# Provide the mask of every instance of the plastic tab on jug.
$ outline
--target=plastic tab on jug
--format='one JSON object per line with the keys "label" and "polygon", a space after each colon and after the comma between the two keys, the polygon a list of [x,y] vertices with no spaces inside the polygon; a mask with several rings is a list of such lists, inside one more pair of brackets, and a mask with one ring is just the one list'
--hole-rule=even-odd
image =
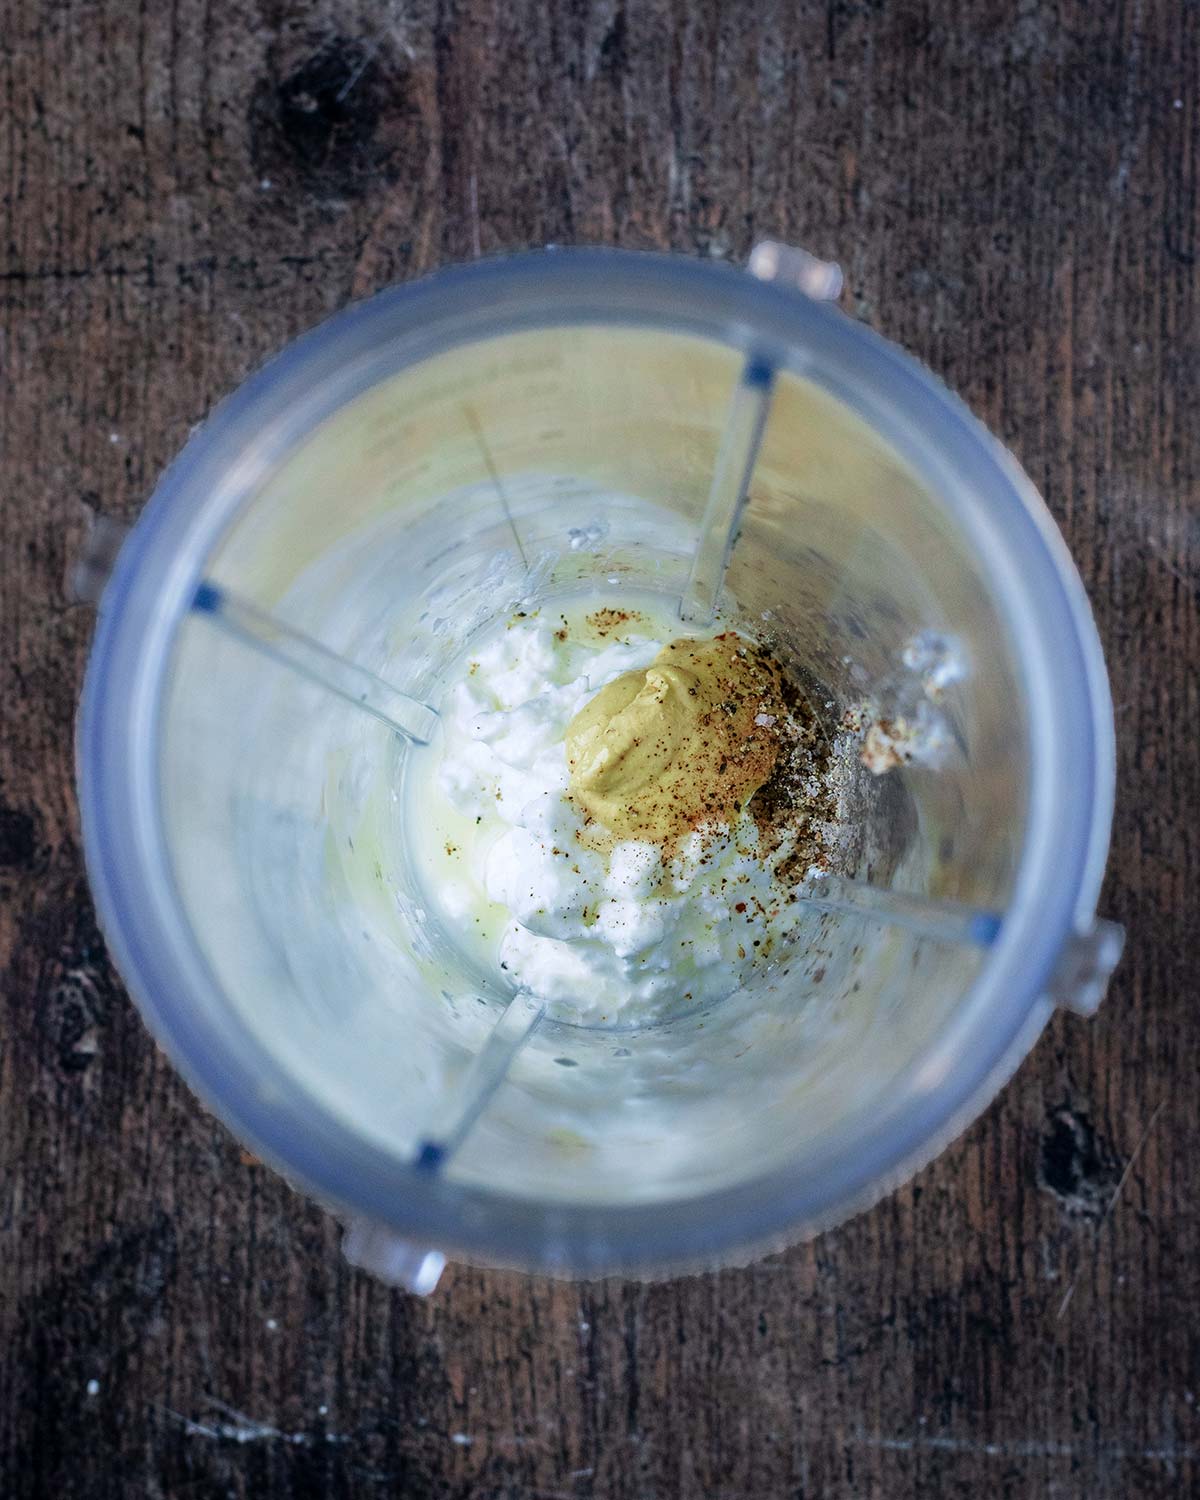
{"label": "plastic tab on jug", "polygon": [[412,1243],[382,1226],[363,1220],[354,1220],[346,1225],[342,1243],[344,1257],[350,1263],[389,1283],[421,1296],[427,1296],[436,1288],[446,1263],[446,1256],[439,1251]]}
{"label": "plastic tab on jug", "polygon": [[1056,1004],[1084,1016],[1094,1015],[1105,996],[1109,979],[1121,956],[1125,941],[1125,932],[1121,925],[1097,918],[1090,927],[1075,934],[1064,947],[1049,988],[1049,994]]}

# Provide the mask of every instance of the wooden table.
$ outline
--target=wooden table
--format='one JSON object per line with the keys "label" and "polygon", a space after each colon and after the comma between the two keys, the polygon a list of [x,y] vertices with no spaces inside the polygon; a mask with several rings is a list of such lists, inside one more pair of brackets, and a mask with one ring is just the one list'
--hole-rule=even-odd
{"label": "wooden table", "polygon": [[[7,1497],[491,1496],[495,1497],[1178,1496],[1200,1488],[1200,1104],[1200,908],[1200,553],[1197,298],[1198,9],[1173,0],[1096,5],[695,3],[198,0],[190,5],[103,0],[0,2],[0,452],[0,975],[0,1493]],[[283,342],[355,297],[446,262],[544,242],[602,242],[740,259],[764,235],[795,241],[845,266],[847,311],[910,347],[961,392],[1022,459],[1061,525],[1093,598],[1112,671],[1121,768],[1114,851],[1103,910],[1129,925],[1130,950],[1095,1021],[1059,1017],[991,1110],[914,1182],[833,1234],[747,1269],[660,1284],[559,1284],[456,1268],[429,1302],[388,1291],[342,1264],[335,1225],[251,1159],[200,1107],[151,1043],[107,959],[82,875],[72,782],[72,722],[92,618],[65,600],[63,577],[92,513],[134,517],[163,466],[218,398]]]}

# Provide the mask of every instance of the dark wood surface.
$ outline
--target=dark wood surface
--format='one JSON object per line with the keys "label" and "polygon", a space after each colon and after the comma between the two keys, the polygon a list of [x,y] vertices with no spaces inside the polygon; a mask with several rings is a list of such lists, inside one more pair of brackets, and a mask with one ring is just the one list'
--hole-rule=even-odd
{"label": "dark wood surface", "polygon": [[[179,0],[0,0],[0,702],[0,1496],[24,1497],[495,1496],[532,1497],[1169,1496],[1200,1493],[1200,1008],[1196,972],[1200,940],[1200,550],[1197,298],[1198,10],[1184,3],[701,3]],[[1129,925],[1130,947],[1106,1005],[1093,1023],[1059,1016],[995,1106],[913,1183],[833,1234],[747,1269],[659,1284],[557,1284],[454,1268],[430,1302],[387,1291],[341,1263],[335,1225],[239,1150],[157,1054],[104,954],[82,873],[72,785],[72,721],[92,620],[64,598],[63,577],[92,512],[135,517],[159,471],[217,399],[282,342],[356,296],[452,260],[545,242],[602,242],[736,258],[768,234],[800,243],[845,265],[847,310],[912,348],[960,391],[1015,450],[1047,498],[1089,587],[1112,668],[1120,755],[1119,805],[1104,910]]]}

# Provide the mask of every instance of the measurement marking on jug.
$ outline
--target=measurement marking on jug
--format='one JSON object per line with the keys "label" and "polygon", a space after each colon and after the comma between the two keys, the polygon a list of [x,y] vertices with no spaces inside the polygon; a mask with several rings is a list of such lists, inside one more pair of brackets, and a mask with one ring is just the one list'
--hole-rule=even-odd
{"label": "measurement marking on jug", "polygon": [[512,515],[507,496],[477,415],[471,406],[464,403],[462,409],[478,445],[513,537],[524,568],[528,571],[529,563]]}
{"label": "measurement marking on jug", "polygon": [[198,585],[191,606],[195,614],[212,622],[228,637],[281,667],[285,667],[381,722],[417,745],[428,744],[439,722],[435,709],[395,689],[392,685],[271,614],[206,579]]}
{"label": "measurement marking on jug", "polygon": [[817,909],[852,916],[863,916],[934,941],[987,949],[998,941],[1003,923],[1002,914],[958,902],[875,886],[860,880],[823,875],[810,879],[796,899]]}
{"label": "measurement marking on jug", "polygon": [[689,577],[680,604],[680,619],[690,623],[707,626],[712,621],[747,501],[751,477],[759,454],[774,390],[774,368],[763,359],[751,354],[743,368],[729,408]]}
{"label": "measurement marking on jug", "polygon": [[413,1165],[418,1171],[431,1176],[441,1172],[461,1146],[507,1076],[512,1062],[538,1026],[546,1013],[546,1003],[527,992],[518,992],[510,1000],[468,1068],[458,1092],[450,1098],[430,1133],[421,1140]]}

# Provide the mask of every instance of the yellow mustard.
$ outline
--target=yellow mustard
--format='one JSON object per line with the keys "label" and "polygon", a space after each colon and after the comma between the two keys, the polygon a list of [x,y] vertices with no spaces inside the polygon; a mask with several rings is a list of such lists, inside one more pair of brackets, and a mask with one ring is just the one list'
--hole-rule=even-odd
{"label": "yellow mustard", "polygon": [[780,753],[780,727],[786,711],[780,667],[768,653],[731,632],[709,640],[678,639],[664,648],[649,668],[624,674],[605,686],[578,712],[566,729],[566,747],[572,796],[585,815],[615,838],[667,843],[706,823],[731,823],[770,776]]}

